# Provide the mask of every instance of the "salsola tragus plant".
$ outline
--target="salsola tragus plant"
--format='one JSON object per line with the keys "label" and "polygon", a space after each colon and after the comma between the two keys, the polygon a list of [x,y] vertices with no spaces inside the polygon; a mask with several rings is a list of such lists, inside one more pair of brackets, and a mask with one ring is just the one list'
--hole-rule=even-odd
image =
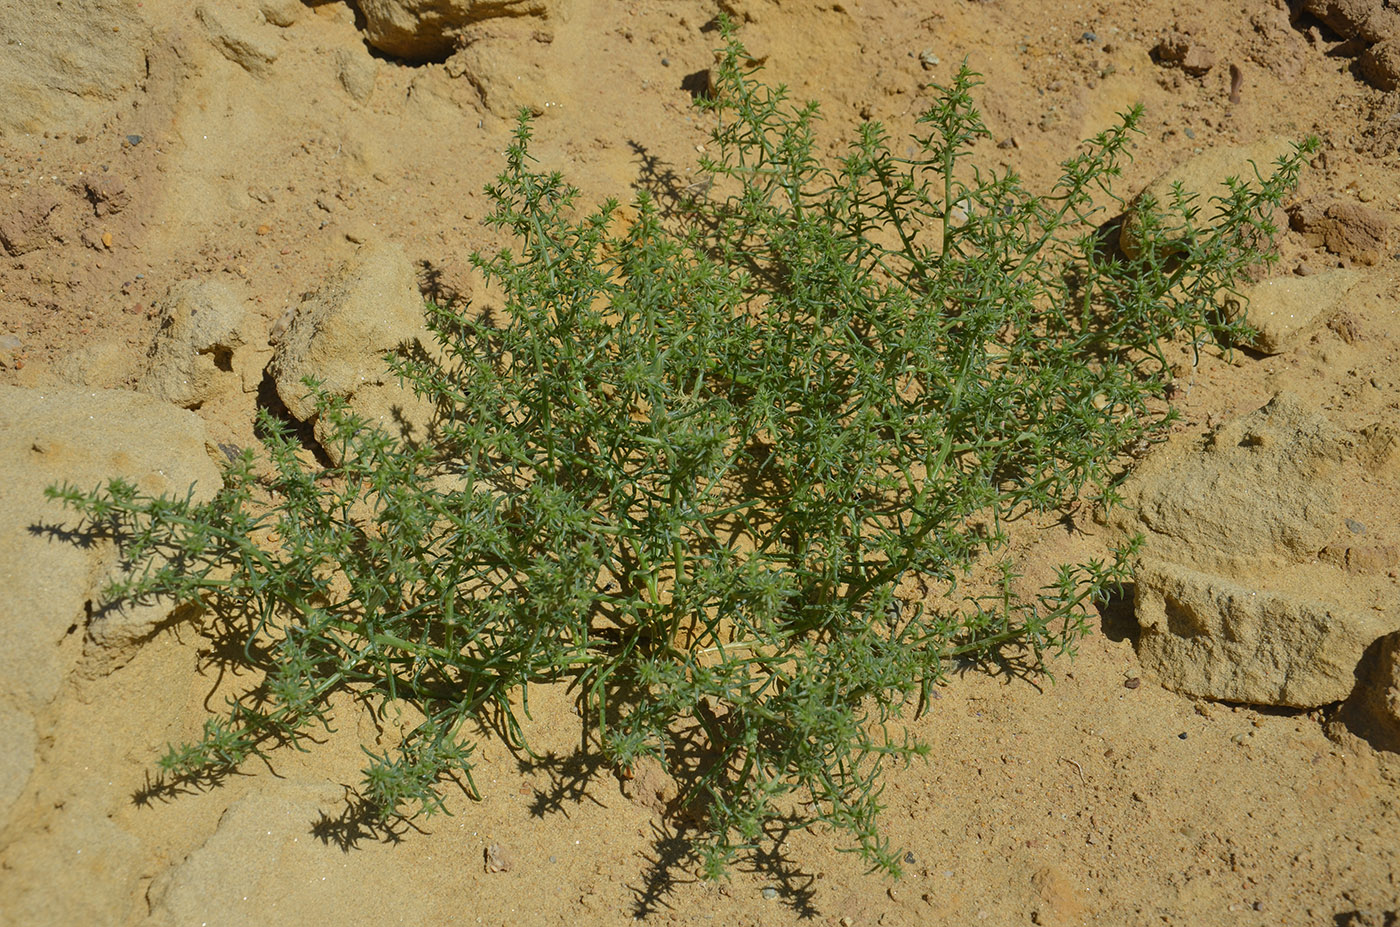
{"label": "salsola tragus plant", "polygon": [[[816,105],[798,107],[741,68],[742,48],[731,38],[705,109],[716,120],[706,193],[671,214],[640,194],[626,223],[614,202],[585,213],[561,176],[535,170],[523,115],[492,197],[491,223],[514,236],[515,249],[473,258],[505,297],[499,312],[429,304],[426,315],[441,344],[433,357],[392,356],[388,362],[438,412],[431,439],[415,449],[369,428],[337,397],[320,394],[320,409],[344,462],[327,470],[310,465],[286,426],[264,414],[265,461],[248,452],[229,467],[213,502],[144,498],[120,480],[97,492],[50,491],[121,541],[133,577],[109,590],[112,598],[162,596],[204,605],[227,633],[239,633],[265,680],[206,724],[201,740],[171,748],[159,764],[170,782],[226,773],[261,751],[330,723],[328,697],[349,690],[373,705],[410,704],[423,718],[395,749],[369,756],[362,798],[378,815],[408,817],[441,809],[444,776],[471,784],[470,726],[488,722],[521,751],[532,684],[573,682],[596,747],[623,770],[648,755],[665,763],[685,789],[677,805],[700,816],[698,844],[713,875],[775,822],[837,826],[872,865],[897,873],[899,858],[877,831],[882,764],[925,752],[895,720],[957,661],[1014,652],[1031,663],[1068,650],[1085,631],[1084,607],[1127,577],[1126,552],[1112,562],[1070,565],[1032,601],[1013,596],[1009,569],[996,596],[910,601],[904,582],[920,576],[953,590],[975,559],[1004,545],[1007,518],[1057,508],[1087,492],[1111,495],[1115,459],[1164,425],[1165,342],[1238,338],[1242,324],[1216,315],[1220,297],[1268,247],[1270,211],[1294,185],[1305,148],[1280,161],[1272,175],[1234,184],[1209,224],[1188,197],[1143,206],[1139,257],[1128,261],[1098,231],[1141,113],[1085,144],[1047,195],[1030,195],[1012,173],[988,173],[963,163],[985,130],[971,98],[975,76],[964,69],[919,120],[916,156],[894,157],[880,126],[869,122],[838,164],[815,153]],[[278,544],[257,544],[273,526]]]}

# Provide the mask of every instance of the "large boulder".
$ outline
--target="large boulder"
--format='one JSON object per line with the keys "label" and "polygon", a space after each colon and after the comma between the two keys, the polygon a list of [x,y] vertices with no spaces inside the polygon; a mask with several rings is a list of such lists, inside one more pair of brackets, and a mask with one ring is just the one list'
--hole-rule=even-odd
{"label": "large boulder", "polygon": [[400,245],[375,242],[365,246],[295,310],[282,333],[268,369],[282,401],[297,420],[312,423],[316,438],[333,463],[341,463],[341,453],[327,424],[319,419],[314,401],[303,381],[314,377],[330,395],[346,398],[352,411],[393,436],[415,445],[425,438],[433,409],[400,384],[386,364],[385,355],[392,352],[425,353],[435,342],[425,325],[422,298],[417,288],[415,271]]}
{"label": "large boulder", "polygon": [[468,26],[495,17],[548,16],[555,12],[561,0],[359,0],[367,40],[374,48],[412,62],[444,58],[456,48]]}

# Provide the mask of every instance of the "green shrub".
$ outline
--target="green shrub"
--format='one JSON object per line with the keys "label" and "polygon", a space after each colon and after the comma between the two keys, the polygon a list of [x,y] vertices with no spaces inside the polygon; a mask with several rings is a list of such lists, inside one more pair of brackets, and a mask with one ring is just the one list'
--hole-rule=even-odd
{"label": "green shrub", "polygon": [[[1068,567],[1033,601],[1016,598],[1005,566],[998,595],[959,600],[955,589],[976,559],[1005,545],[1004,521],[1110,491],[1123,451],[1159,432],[1170,416],[1159,396],[1170,376],[1162,345],[1174,339],[1231,341],[1242,328],[1213,309],[1268,242],[1270,211],[1293,186],[1305,148],[1279,163],[1273,177],[1232,185],[1220,217],[1202,229],[1186,196],[1145,218],[1141,256],[1130,262],[1110,248],[1099,228],[1141,112],[1083,146],[1048,195],[1030,196],[1015,176],[972,169],[962,163],[985,129],[971,99],[975,76],[964,69],[919,120],[916,157],[895,158],[879,125],[867,123],[843,160],[827,165],[814,152],[815,104],[798,108],[741,69],[742,49],[730,38],[713,97],[698,104],[717,121],[704,194],[669,213],[641,194],[627,223],[614,202],[582,214],[562,177],[533,169],[529,118],[522,116],[502,174],[490,188],[493,224],[515,236],[516,249],[473,259],[505,297],[501,312],[428,305],[439,353],[390,359],[395,371],[438,410],[432,439],[416,450],[371,429],[334,396],[318,396],[344,463],[315,468],[284,424],[264,413],[265,461],[245,453],[213,502],[144,498],[119,480],[100,491],[50,490],[122,543],[134,577],[110,590],[112,598],[163,596],[206,605],[220,633],[239,636],[265,680],[159,762],[167,783],[220,775],[279,742],[302,743],[336,691],[356,692],[371,709],[398,699],[424,718],[395,749],[370,757],[361,797],[389,819],[443,810],[438,785],[451,775],[473,790],[468,728],[490,723],[517,749],[527,749],[520,719],[533,683],[572,682],[595,747],[622,770],[648,755],[665,763],[684,789],[675,809],[695,815],[707,873],[717,874],[771,824],[834,824],[872,866],[897,873],[899,856],[877,832],[882,765],[926,752],[896,719],[960,661],[1014,658],[1036,670],[1086,633],[1085,608],[1128,576],[1127,559]],[[950,591],[926,604],[905,592],[917,576]],[[254,541],[275,527],[277,545]]]}

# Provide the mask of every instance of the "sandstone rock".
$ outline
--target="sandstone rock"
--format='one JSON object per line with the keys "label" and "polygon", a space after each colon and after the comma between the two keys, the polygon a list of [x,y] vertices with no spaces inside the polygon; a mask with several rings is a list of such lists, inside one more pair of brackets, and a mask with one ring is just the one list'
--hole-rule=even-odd
{"label": "sandstone rock", "polygon": [[1260,570],[1314,557],[1341,527],[1339,493],[1331,477],[1349,448],[1350,436],[1321,415],[1307,411],[1293,395],[1282,392],[1261,409],[1220,426],[1202,451],[1191,447],[1169,447],[1149,458],[1121,490],[1126,506],[1111,513],[1111,521],[1127,533],[1146,532],[1146,550],[1151,556],[1209,571],[1245,577],[1259,574]]}
{"label": "sandstone rock", "polygon": [[259,9],[264,19],[270,24],[285,28],[294,25],[306,8],[299,0],[260,0]]}
{"label": "sandstone rock", "polygon": [[1373,654],[1353,696],[1355,706],[1373,737],[1383,748],[1400,752],[1400,630],[1382,638],[1373,645]]}
{"label": "sandstone rock", "polygon": [[23,341],[17,336],[8,333],[0,335],[0,369],[13,368],[17,360],[17,356],[23,348]]}
{"label": "sandstone rock", "polygon": [[146,372],[138,383],[138,389],[185,408],[196,408],[216,396],[241,390],[241,379],[234,363],[234,354],[248,342],[244,333],[246,311],[241,301],[227,285],[215,279],[189,279],[172,285],[154,307],[160,313],[161,323],[150,351]]}
{"label": "sandstone rock", "polygon": [[87,546],[64,533],[76,524],[76,516],[42,495],[48,485],[67,482],[88,490],[118,475],[132,481],[144,494],[185,494],[193,483],[195,500],[209,499],[220,486],[219,472],[206,451],[203,424],[194,415],[138,393],[122,391],[35,390],[0,385],[0,471],[6,474],[0,498],[0,612],[6,646],[0,650],[0,671],[26,711],[47,705],[86,650],[85,668],[99,673],[119,664],[171,614],[169,602],[100,610],[100,591],[117,559],[106,542]]}
{"label": "sandstone rock", "polygon": [[[276,908],[278,923],[308,923],[314,919],[315,910],[297,910],[297,906],[324,905],[324,899],[294,892],[291,886],[319,881],[313,874],[324,875],[322,844],[308,836],[309,827],[343,802],[343,790],[332,782],[287,781],[269,784],[233,803],[222,816],[215,832],[183,861],[156,876],[149,889],[150,919],[145,922],[155,927],[224,923],[266,923],[267,912]],[[247,912],[247,917],[228,920],[228,912]]]}
{"label": "sandstone rock", "polygon": [[[1270,177],[1276,160],[1293,152],[1293,143],[1276,135],[1245,146],[1223,146],[1212,148],[1171,169],[1150,183],[1134,202],[1150,196],[1162,210],[1172,202],[1173,185],[1179,182],[1186,193],[1196,195],[1195,203],[1199,208],[1198,225],[1205,225],[1218,219],[1222,209],[1211,199],[1227,195],[1226,178],[1234,177],[1257,189],[1259,177]],[[1123,252],[1132,259],[1140,255],[1140,227],[1131,211],[1121,230],[1120,245]],[[1282,228],[1286,218],[1281,214],[1276,224]]]}
{"label": "sandstone rock", "polygon": [[1363,278],[1359,272],[1348,270],[1335,270],[1304,277],[1285,277],[1265,280],[1244,290],[1242,301],[1227,302],[1226,309],[1233,314],[1243,312],[1247,322],[1258,332],[1248,346],[1265,354],[1278,354],[1292,349],[1314,331],[1324,326],[1345,296]]}
{"label": "sandstone rock", "polygon": [[23,792],[35,767],[38,738],[33,716],[28,712],[0,701],[0,829],[4,828],[15,802]]}
{"label": "sandstone rock", "polygon": [[342,48],[336,50],[335,57],[337,79],[351,98],[360,103],[366,103],[374,91],[378,73],[377,62],[363,52],[362,48],[358,51]]}
{"label": "sandstone rock", "polygon": [[1298,30],[1293,29],[1287,9],[1264,6],[1249,16],[1253,32],[1247,45],[1249,58],[1255,63],[1266,69],[1278,79],[1289,84],[1300,77],[1310,57],[1307,43]]}
{"label": "sandstone rock", "polygon": [[111,173],[89,175],[84,179],[82,190],[85,197],[92,205],[94,215],[100,218],[120,212],[129,205],[132,199],[124,181],[119,175]]}
{"label": "sandstone rock", "polygon": [[1062,867],[1053,864],[1036,870],[1030,877],[1031,886],[1039,902],[1033,922],[1037,924],[1049,925],[1081,923],[1089,912],[1080,890]]}
{"label": "sandstone rock", "polygon": [[559,89],[540,66],[521,61],[512,43],[490,36],[485,36],[456,52],[445,64],[445,70],[452,78],[465,78],[474,88],[489,111],[503,118],[511,118],[524,107],[537,115],[543,113],[547,104],[560,102]]}
{"label": "sandstone rock", "polygon": [[1135,604],[1141,633],[1137,651],[1144,670],[1170,689],[1193,696],[1244,703],[1310,708],[1345,700],[1355,687],[1357,665],[1364,652],[1380,637],[1400,627],[1400,613],[1379,616],[1289,592],[1270,591],[1164,561],[1145,558],[1137,570]]}
{"label": "sandstone rock", "polygon": [[1400,9],[1390,0],[1304,0],[1303,9],[1321,19],[1344,38],[1363,47],[1356,63],[1363,78],[1378,89],[1390,91],[1400,87]]}
{"label": "sandstone rock", "polygon": [[[1371,561],[1384,556],[1383,543],[1354,541],[1365,526],[1342,518],[1339,487],[1346,467],[1374,467],[1389,455],[1388,432],[1379,428],[1353,435],[1303,407],[1297,398],[1281,392],[1267,406],[1222,425],[1202,446],[1182,442],[1154,455],[1123,487],[1127,510],[1110,512],[1110,522],[1127,534],[1144,533],[1144,555],[1136,576],[1136,614],[1141,631],[1137,652],[1145,670],[1171,689],[1203,698],[1311,708],[1346,698],[1356,683],[1358,661],[1378,637],[1400,628],[1400,608],[1393,607],[1388,579],[1377,576]],[[1352,547],[1358,548],[1356,566],[1351,565]]]}
{"label": "sandstone rock", "polygon": [[63,4],[25,0],[0,0],[0,21],[3,25],[4,49],[0,61],[0,136],[38,133],[58,129],[71,130],[102,118],[114,104],[145,78],[146,54],[151,40],[132,3],[115,0],[69,0]]}
{"label": "sandstone rock", "polygon": [[1400,33],[1389,39],[1370,46],[1358,59],[1358,65],[1362,74],[1370,84],[1378,89],[1389,92],[1400,88]]}
{"label": "sandstone rock", "polygon": [[331,395],[347,398],[351,409],[376,426],[413,444],[424,439],[432,411],[389,372],[383,356],[392,351],[426,351],[435,341],[424,325],[423,305],[412,266],[399,245],[374,243],[365,246],[318,291],[302,303],[286,327],[269,367],[280,398],[296,419],[313,423],[317,438],[333,461],[339,462],[340,453],[320,419],[302,378],[314,376]]}
{"label": "sandstone rock", "polygon": [[273,34],[264,31],[266,26],[259,27],[257,23],[239,21],[233,11],[217,14],[207,5],[201,4],[195,8],[196,16],[204,26],[211,41],[224,57],[256,76],[265,75],[280,53]]}
{"label": "sandstone rock", "polygon": [[65,810],[44,827],[26,831],[6,848],[6,865],[0,868],[0,923],[19,925],[117,925],[131,922],[137,913],[132,890],[140,878],[143,854],[139,839],[100,814],[82,814]]}
{"label": "sandstone rock", "polygon": [[1162,38],[1153,50],[1153,56],[1160,63],[1177,66],[1184,72],[1193,76],[1201,76],[1209,72],[1216,64],[1216,55],[1199,40],[1180,32],[1171,32]]}
{"label": "sandstone rock", "polygon": [[117,339],[98,339],[76,346],[56,359],[53,370],[62,383],[69,386],[102,389],[115,388],[126,382],[133,376],[139,376],[144,369],[144,361],[137,360],[125,338]]}
{"label": "sandstone rock", "polygon": [[678,785],[660,761],[653,757],[644,756],[638,758],[624,776],[621,785],[623,794],[637,804],[658,814],[666,814],[679,795]]}
{"label": "sandstone rock", "polygon": [[1302,6],[1303,10],[1319,18],[1344,38],[1370,43],[1381,41],[1391,36],[1400,35],[1400,13],[1383,0],[1304,0]]}
{"label": "sandstone rock", "polygon": [[1306,242],[1313,247],[1325,247],[1329,252],[1361,264],[1374,265],[1383,259],[1388,249],[1394,222],[1384,213],[1359,203],[1343,201],[1313,199],[1297,205],[1289,210],[1289,221],[1292,228],[1302,233]]}
{"label": "sandstone rock", "polygon": [[466,26],[486,19],[505,16],[548,16],[556,11],[560,0],[359,0],[359,8],[364,18],[366,38],[371,45],[389,54],[413,61],[420,61],[446,57],[456,48]]}
{"label": "sandstone rock", "polygon": [[47,194],[36,191],[24,196],[0,212],[0,248],[12,256],[18,256],[40,248],[47,244],[51,237],[47,224],[49,218],[59,206],[58,200]]}

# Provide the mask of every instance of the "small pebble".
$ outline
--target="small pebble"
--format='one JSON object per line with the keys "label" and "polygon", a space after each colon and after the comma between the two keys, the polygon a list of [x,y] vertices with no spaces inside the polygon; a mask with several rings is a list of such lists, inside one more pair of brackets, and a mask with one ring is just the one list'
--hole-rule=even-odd
{"label": "small pebble", "polygon": [[1141,679],[1137,677],[1130,677],[1125,680],[1123,684],[1126,689],[1137,689],[1141,684]]}
{"label": "small pebble", "polygon": [[1182,732],[1177,735],[1179,740],[1185,740],[1189,738],[1187,732]]}
{"label": "small pebble", "polygon": [[766,887],[762,889],[762,895],[765,900],[774,900],[778,895],[777,889],[770,887]]}
{"label": "small pebble", "polygon": [[484,861],[484,868],[487,873],[495,873],[508,872],[512,868],[513,862],[512,856],[505,848],[498,844],[491,844],[483,851]]}
{"label": "small pebble", "polygon": [[1347,527],[1352,533],[1359,534],[1364,534],[1366,530],[1365,524],[1350,518],[1345,518],[1344,520]]}
{"label": "small pebble", "polygon": [[126,136],[126,141],[133,147],[141,143],[143,136],[136,134],[130,134]]}
{"label": "small pebble", "polygon": [[1087,43],[1095,43],[1098,41],[1098,37],[1096,33],[1091,31],[1085,31],[1082,35],[1082,40]]}

